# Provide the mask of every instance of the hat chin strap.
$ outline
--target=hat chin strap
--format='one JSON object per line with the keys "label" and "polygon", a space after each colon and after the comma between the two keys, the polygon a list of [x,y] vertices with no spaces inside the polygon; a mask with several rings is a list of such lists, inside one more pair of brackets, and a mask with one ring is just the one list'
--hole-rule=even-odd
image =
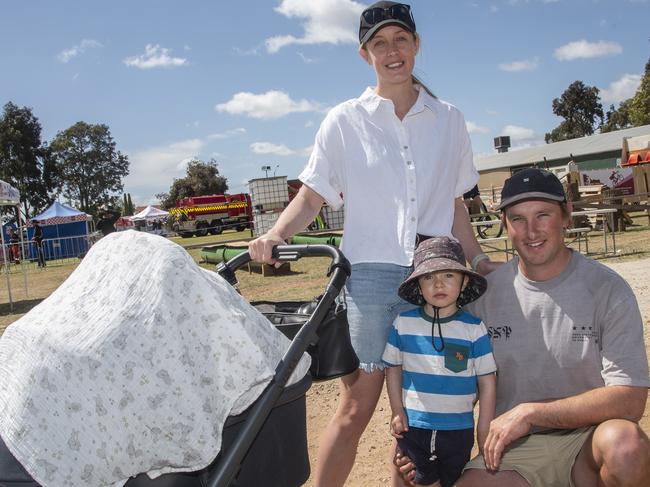
{"label": "hat chin strap", "polygon": [[[443,336],[441,327],[440,318],[439,314],[440,308],[432,305],[434,315],[433,316],[431,336],[432,344],[433,348],[438,352],[442,352],[445,347],[444,337]],[[440,348],[437,347],[435,341],[435,327],[436,323],[438,326],[438,333],[440,338],[441,344]]]}

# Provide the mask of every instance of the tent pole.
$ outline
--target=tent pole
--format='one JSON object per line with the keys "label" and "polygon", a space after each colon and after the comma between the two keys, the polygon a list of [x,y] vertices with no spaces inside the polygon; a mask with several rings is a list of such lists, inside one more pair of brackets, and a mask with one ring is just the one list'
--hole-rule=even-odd
{"label": "tent pole", "polygon": [[0,232],[0,236],[2,244],[3,261],[4,267],[4,271],[6,278],[10,308],[10,312],[13,312],[13,303],[11,291],[11,284],[9,276],[9,271],[7,259],[7,251],[5,243],[4,234],[4,227],[1,227],[2,231]]}
{"label": "tent pole", "polygon": [[[20,236],[22,254],[21,263],[21,268],[23,276],[24,287],[26,300],[29,298],[28,291],[27,274],[25,264],[25,256],[26,256],[24,239],[23,238],[23,230],[21,227],[21,219],[20,206],[17,206],[16,209],[18,225]],[[24,223],[24,229],[27,230],[26,220]]]}

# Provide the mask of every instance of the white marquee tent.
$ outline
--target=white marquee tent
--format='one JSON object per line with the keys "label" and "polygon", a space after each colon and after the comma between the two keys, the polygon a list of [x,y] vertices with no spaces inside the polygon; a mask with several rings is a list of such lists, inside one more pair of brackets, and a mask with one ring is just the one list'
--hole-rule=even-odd
{"label": "white marquee tent", "polygon": [[133,221],[138,220],[146,220],[161,219],[167,217],[169,214],[169,212],[156,208],[152,206],[148,206],[138,213],[128,218]]}

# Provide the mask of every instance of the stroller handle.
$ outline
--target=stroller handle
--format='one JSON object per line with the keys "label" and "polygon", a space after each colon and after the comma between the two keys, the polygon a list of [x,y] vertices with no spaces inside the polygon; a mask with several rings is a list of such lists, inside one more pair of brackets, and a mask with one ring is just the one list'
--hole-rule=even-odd
{"label": "stroller handle", "polygon": [[[244,458],[254,440],[283,391],[286,384],[308,346],[318,340],[317,331],[329,309],[339,294],[351,272],[350,263],[336,247],[319,244],[307,244],[303,245],[283,245],[273,248],[273,257],[280,261],[294,261],[303,257],[330,256],[332,260],[328,274],[330,279],[325,291],[309,319],[294,338],[275,371],[275,375],[252,407],[246,422],[228,451],[221,452],[222,456],[216,470],[212,472],[207,481],[207,487],[228,487],[236,476]],[[247,251],[217,266],[217,272],[236,287],[237,281],[234,271],[252,260],[248,251]]]}
{"label": "stroller handle", "polygon": [[[341,283],[340,278],[330,283],[338,288],[338,295],[351,271],[351,267],[349,262],[338,248],[330,245],[318,244],[305,244],[303,245],[281,245],[273,247],[272,257],[278,261],[283,262],[295,261],[305,257],[330,257],[332,261],[327,275],[330,276],[335,269],[341,269],[345,275]],[[216,271],[232,285],[236,287],[238,283],[237,279],[235,275],[235,271],[250,262],[252,259],[249,252],[245,251],[227,262],[220,263],[217,267]]]}

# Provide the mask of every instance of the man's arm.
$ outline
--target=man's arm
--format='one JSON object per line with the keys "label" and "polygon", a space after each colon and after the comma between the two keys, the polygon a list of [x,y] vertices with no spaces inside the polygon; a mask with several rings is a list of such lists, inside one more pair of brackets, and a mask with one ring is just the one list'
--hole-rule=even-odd
{"label": "man's arm", "polygon": [[544,402],[524,403],[520,404],[493,420],[484,447],[486,467],[497,470],[504,450],[509,444],[527,434],[533,426],[557,429],[572,429],[598,424],[611,419],[625,419],[636,422],[642,417],[649,392],[646,387],[620,386],[605,386],[566,398]]}

